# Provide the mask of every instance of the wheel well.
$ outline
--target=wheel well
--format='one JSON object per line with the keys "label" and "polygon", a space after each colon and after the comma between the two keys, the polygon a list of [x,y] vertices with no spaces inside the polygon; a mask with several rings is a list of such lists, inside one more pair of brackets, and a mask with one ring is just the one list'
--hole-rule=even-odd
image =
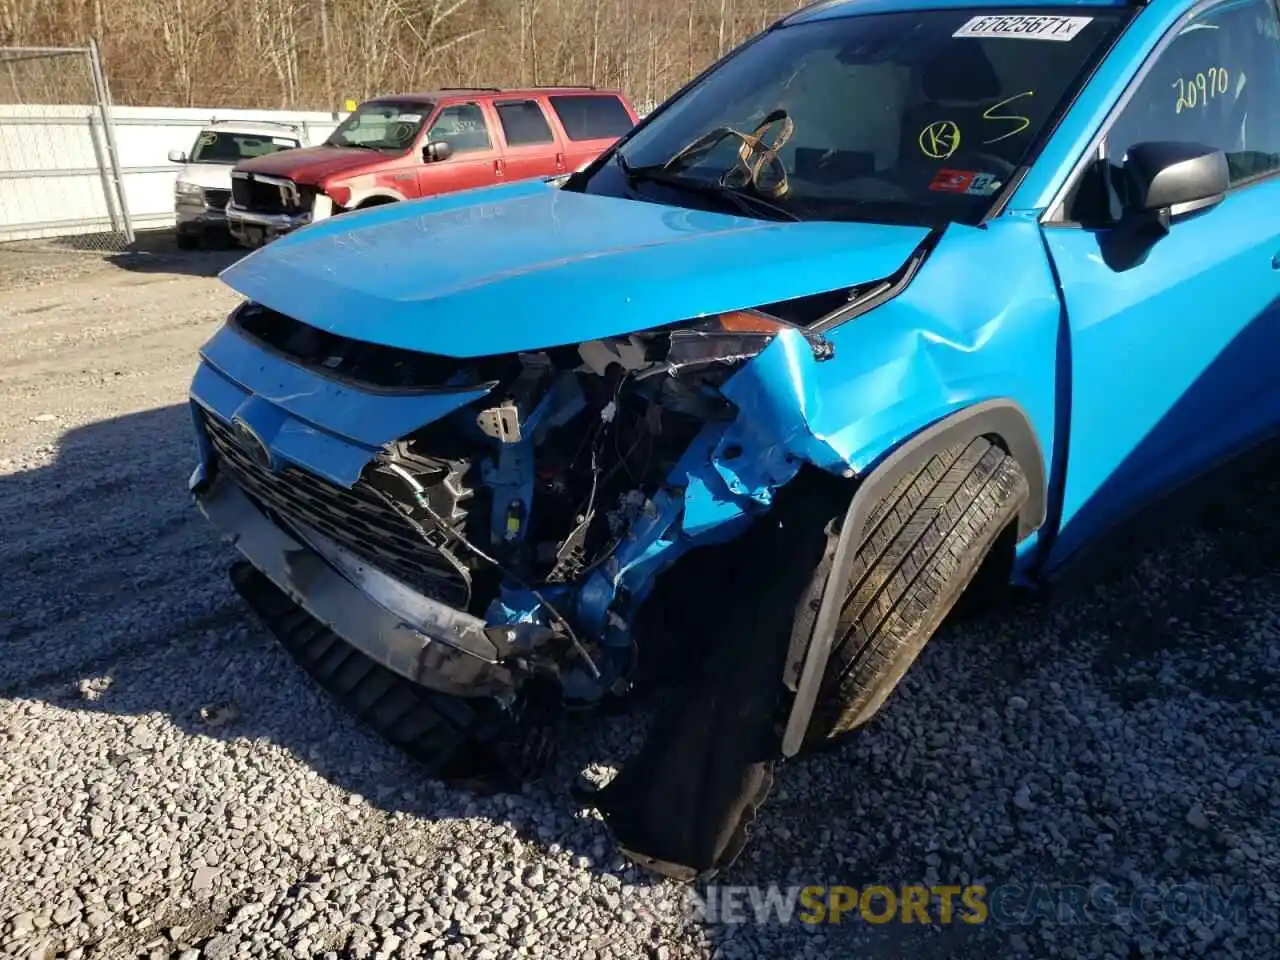
{"label": "wheel well", "polygon": [[1000,447],[1017,462],[1027,479],[1029,490],[1028,501],[1019,515],[1017,540],[1021,540],[1037,529],[1044,521],[1047,500],[1045,466],[1041,447],[1026,412],[1015,401],[1001,399],[982,402],[956,412],[928,426],[903,442],[866,473],[871,478],[889,488],[896,476],[952,444],[981,435]]}
{"label": "wheel well", "polygon": [[380,195],[367,198],[358,204],[355,209],[364,209],[398,202],[396,197],[384,196]]}
{"label": "wheel well", "polygon": [[796,664],[799,642],[794,636],[790,671],[799,665],[798,684],[783,739],[783,754],[794,757],[804,742],[830,653],[841,603],[841,591],[830,586],[846,582],[853,564],[857,547],[875,504],[884,497],[903,474],[917,469],[930,458],[952,444],[984,435],[1003,448],[1020,466],[1028,482],[1029,496],[1018,518],[1016,540],[1023,539],[1040,526],[1044,519],[1046,503],[1044,462],[1036,435],[1024,410],[1012,400],[984,401],[945,417],[907,439],[865,473],[846,509],[828,576],[809,634],[802,661]]}

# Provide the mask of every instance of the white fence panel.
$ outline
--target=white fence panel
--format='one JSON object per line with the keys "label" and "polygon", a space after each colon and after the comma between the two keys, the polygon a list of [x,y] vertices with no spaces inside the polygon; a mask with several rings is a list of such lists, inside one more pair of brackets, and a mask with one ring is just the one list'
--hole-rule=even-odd
{"label": "white fence panel", "polygon": [[[0,241],[95,233],[111,226],[111,212],[107,207],[104,181],[110,170],[102,131],[93,105],[0,105]],[[116,106],[113,111],[115,137],[127,207],[134,229],[163,227],[173,224],[173,186],[178,167],[166,159],[170,149],[190,150],[201,126],[215,120],[253,120],[295,123],[302,128],[304,143],[315,144],[326,138],[345,115],[319,112]]]}
{"label": "white fence panel", "polygon": [[64,233],[95,233],[112,227],[114,217],[106,202],[111,190],[105,185],[110,168],[95,107],[37,107],[21,105],[0,107],[0,239],[58,236]]}

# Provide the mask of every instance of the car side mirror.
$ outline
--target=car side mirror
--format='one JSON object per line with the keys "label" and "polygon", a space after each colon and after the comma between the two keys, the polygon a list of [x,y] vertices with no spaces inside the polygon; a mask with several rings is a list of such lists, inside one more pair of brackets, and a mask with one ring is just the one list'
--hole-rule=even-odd
{"label": "car side mirror", "polygon": [[1123,173],[1127,188],[1126,212],[1156,216],[1166,227],[1173,218],[1209,208],[1221,202],[1229,191],[1230,177],[1226,156],[1222,150],[1196,143],[1174,142],[1145,142],[1130,147],[1124,163]]}
{"label": "car side mirror", "polygon": [[1154,141],[1136,144],[1128,150],[1121,172],[1123,183],[1123,210],[1119,221],[1102,238],[1101,251],[1108,266],[1117,271],[1127,270],[1144,262],[1152,247],[1167,235],[1177,218],[1206,210],[1222,202],[1230,187],[1229,169],[1224,151],[1198,143]]}
{"label": "car side mirror", "polygon": [[433,141],[424,146],[422,151],[423,161],[427,163],[445,161],[452,155],[451,145],[446,141]]}
{"label": "car side mirror", "polygon": [[187,163],[187,155],[184,151],[175,149],[168,152],[168,161],[175,163]]}

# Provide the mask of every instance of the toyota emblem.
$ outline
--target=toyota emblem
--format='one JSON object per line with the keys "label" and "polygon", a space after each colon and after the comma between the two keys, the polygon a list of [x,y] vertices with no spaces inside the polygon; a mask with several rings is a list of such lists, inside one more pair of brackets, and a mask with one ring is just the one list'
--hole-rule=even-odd
{"label": "toyota emblem", "polygon": [[232,420],[232,427],[239,446],[250,458],[254,463],[268,470],[274,470],[274,460],[268,447],[258,434],[241,418],[237,417]]}

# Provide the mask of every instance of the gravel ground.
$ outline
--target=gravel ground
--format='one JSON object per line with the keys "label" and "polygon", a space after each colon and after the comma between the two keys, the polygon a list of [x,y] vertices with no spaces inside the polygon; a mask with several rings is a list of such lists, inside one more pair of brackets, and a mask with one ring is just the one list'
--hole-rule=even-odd
{"label": "gravel ground", "polygon": [[729,885],[984,883],[992,892],[1108,883],[1121,904],[1137,889],[1204,883],[1248,897],[1234,917],[1206,916],[1192,887],[1191,907],[1173,916],[1049,917],[975,925],[713,923],[669,909],[679,891],[631,871],[615,858],[600,820],[572,803],[566,787],[583,769],[601,777],[639,743],[646,711],[583,721],[549,780],[517,796],[483,798],[439,787],[333,707],[244,612],[224,577],[229,558],[183,493],[193,457],[184,394],[198,346],[234,302],[213,276],[226,254],[110,259],[0,251],[0,906],[0,955],[20,957],[642,957],[1034,957],[1273,956],[1279,952],[1277,695],[1280,664],[1280,484],[1272,467],[1243,481],[1230,501],[1090,592],[950,626],[934,641],[879,718],[842,747],[784,768],[747,853],[718,883]]}

